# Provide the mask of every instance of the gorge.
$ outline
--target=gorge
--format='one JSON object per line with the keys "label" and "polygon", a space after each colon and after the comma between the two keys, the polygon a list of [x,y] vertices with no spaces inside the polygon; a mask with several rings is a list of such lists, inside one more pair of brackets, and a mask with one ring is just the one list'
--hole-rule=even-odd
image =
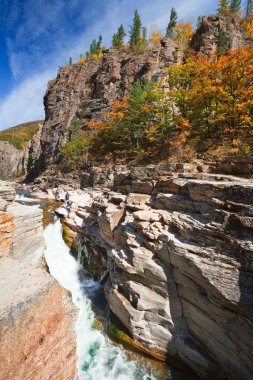
{"label": "gorge", "polygon": [[[24,138],[18,126],[0,134],[0,228],[0,380],[191,380],[195,379],[236,380],[251,380],[253,368],[253,218],[252,96],[253,40],[246,31],[253,21],[231,10],[199,18],[197,30],[189,33],[186,46],[167,31],[167,37],[157,36],[155,44],[145,45],[145,28],[141,29],[141,46],[134,48],[131,40],[120,47],[105,48],[100,46],[102,39],[94,40],[88,53],[76,62],[60,67],[56,78],[49,82],[44,99],[45,121],[27,123],[35,130]],[[188,24],[178,24],[186,32]],[[95,45],[99,46],[98,51],[91,53]]]}

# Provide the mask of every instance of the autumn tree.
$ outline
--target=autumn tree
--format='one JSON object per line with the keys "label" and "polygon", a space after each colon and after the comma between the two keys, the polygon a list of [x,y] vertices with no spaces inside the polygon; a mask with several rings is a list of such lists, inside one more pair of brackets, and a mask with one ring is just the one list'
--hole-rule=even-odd
{"label": "autumn tree", "polygon": [[194,32],[193,29],[192,24],[189,22],[182,23],[184,22],[177,24],[174,29],[175,33],[175,43],[179,45],[182,49],[186,49],[188,47],[189,43],[190,40]]}
{"label": "autumn tree", "polygon": [[170,15],[170,18],[169,23],[167,27],[166,33],[166,37],[172,38],[173,40],[174,34],[174,29],[177,23],[177,13],[174,7],[172,7]]}
{"label": "autumn tree", "polygon": [[89,135],[86,131],[82,130],[80,118],[76,117],[75,115],[71,122],[71,130],[70,137],[65,146],[60,151],[61,156],[61,160],[62,170],[67,171],[80,168],[83,163],[87,162],[89,153],[89,148],[91,147],[92,141],[91,135]]}
{"label": "autumn tree", "polygon": [[227,13],[229,9],[228,0],[219,0],[219,4],[218,13],[222,15],[226,14]]}
{"label": "autumn tree", "polygon": [[202,140],[207,137],[217,140],[226,136],[232,139],[239,138],[253,138],[253,121],[252,117],[253,113],[253,87],[252,83],[253,69],[253,49],[248,49],[242,48],[237,50],[231,51],[225,56],[209,58],[202,56],[191,56],[185,64],[172,67],[168,69],[169,81],[172,89],[171,94],[174,103],[178,108],[183,118],[189,121],[192,128],[192,137],[199,136]]}
{"label": "autumn tree", "polygon": [[118,29],[117,33],[114,34],[112,38],[112,47],[119,50],[123,48],[124,44],[124,38],[126,35],[123,25],[122,26],[122,23]]}
{"label": "autumn tree", "polygon": [[231,0],[230,3],[230,8],[234,13],[238,13],[240,11],[241,7],[241,0]]}
{"label": "autumn tree", "polygon": [[160,43],[162,38],[162,34],[160,30],[157,28],[153,27],[151,31],[151,34],[150,34],[148,42],[150,46],[154,48],[155,47],[159,46]]}
{"label": "autumn tree", "polygon": [[137,10],[135,10],[134,18],[133,21],[133,25],[131,26],[130,33],[130,46],[133,51],[138,51],[142,44],[142,24],[140,16]]}

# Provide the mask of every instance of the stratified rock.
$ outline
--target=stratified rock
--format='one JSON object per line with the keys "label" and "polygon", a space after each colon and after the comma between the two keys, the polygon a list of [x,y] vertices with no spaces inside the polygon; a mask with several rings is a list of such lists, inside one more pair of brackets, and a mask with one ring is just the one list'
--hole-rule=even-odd
{"label": "stratified rock", "polygon": [[[110,182],[108,191],[88,189],[83,192],[82,203],[80,207],[76,203],[69,213],[77,214],[83,221],[79,233],[86,242],[87,254],[101,256],[106,259],[109,278],[105,286],[105,293],[111,309],[126,327],[132,337],[140,343],[151,354],[162,359],[182,362],[196,372],[202,379],[221,378],[248,380],[252,378],[253,306],[253,186],[252,181],[236,177],[204,173],[198,171],[183,173],[173,173],[170,166],[160,167],[134,168],[112,173],[113,183]],[[153,186],[148,189],[148,194],[140,193],[140,189],[147,189],[147,182]]]}
{"label": "stratified rock", "polygon": [[15,227],[11,246],[10,251],[11,256],[17,259],[22,259],[29,258],[32,253],[34,260],[37,256],[39,260],[43,253],[45,248],[45,244],[43,235],[42,218],[43,210],[36,207],[25,206],[17,203],[13,203],[12,205],[8,206],[7,210],[7,214],[12,217]]}
{"label": "stratified rock", "polygon": [[[59,71],[56,79],[49,82],[47,91],[44,100],[46,116],[45,122],[42,129],[40,140],[40,149],[37,149],[37,142],[30,147],[31,158],[29,169],[31,175],[37,176],[39,172],[58,160],[60,149],[64,146],[71,136],[71,124],[72,118],[76,115],[80,118],[84,127],[88,121],[103,121],[107,120],[108,111],[113,101],[121,98],[128,93],[131,86],[136,80],[140,80],[159,81],[164,75],[163,68],[173,64],[182,62],[183,54],[175,43],[166,37],[159,47],[153,51],[148,51],[143,54],[120,52],[111,48],[104,53],[103,58],[99,60],[90,60],[84,63],[75,64],[63,67]],[[89,184],[91,179],[87,175],[82,178],[82,184]]]}
{"label": "stratified rock", "polygon": [[13,201],[15,196],[14,184],[0,182],[0,205],[5,205],[0,212],[0,334],[1,338],[0,351],[0,378],[18,380],[38,379],[45,380],[51,379],[72,380],[77,379],[76,362],[76,347],[74,325],[77,311],[73,305],[68,292],[59,286],[50,274],[43,270],[41,261],[45,246],[42,224],[42,210],[34,206],[25,206]]}
{"label": "stratified rock", "polygon": [[76,311],[66,291],[58,285],[50,275],[40,269],[19,260],[7,258],[1,260],[0,271],[1,284],[0,293],[0,332],[1,336],[0,355],[0,378],[18,380],[39,379],[43,380],[52,379],[77,379],[74,325]]}

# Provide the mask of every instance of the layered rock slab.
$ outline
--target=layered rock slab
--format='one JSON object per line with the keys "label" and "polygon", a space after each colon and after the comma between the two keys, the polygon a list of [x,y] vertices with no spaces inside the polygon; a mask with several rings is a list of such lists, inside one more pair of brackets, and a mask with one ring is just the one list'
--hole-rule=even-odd
{"label": "layered rock slab", "polygon": [[[252,181],[230,176],[201,173],[160,173],[153,169],[142,169],[112,173],[113,182],[109,186],[115,191],[87,189],[83,193],[83,200],[80,204],[73,202],[66,220],[69,226],[79,233],[86,242],[88,255],[102,257],[103,266],[105,258],[109,277],[105,287],[106,295],[111,308],[128,330],[131,336],[157,357],[178,360],[189,366],[202,378],[251,379],[252,370],[253,314],[253,274],[252,270],[253,252],[253,217],[253,186]],[[75,215],[79,215],[78,226]],[[80,190],[78,198],[82,198]]]}
{"label": "layered rock slab", "polygon": [[0,334],[1,338],[0,353],[0,379],[51,379],[68,380],[77,378],[76,363],[76,346],[74,328],[76,309],[73,305],[68,292],[57,284],[53,277],[42,269],[42,256],[45,246],[42,224],[42,210],[33,206],[25,206],[13,201],[15,195],[14,184],[0,183],[0,193],[1,199],[0,204],[4,205],[0,214]]}

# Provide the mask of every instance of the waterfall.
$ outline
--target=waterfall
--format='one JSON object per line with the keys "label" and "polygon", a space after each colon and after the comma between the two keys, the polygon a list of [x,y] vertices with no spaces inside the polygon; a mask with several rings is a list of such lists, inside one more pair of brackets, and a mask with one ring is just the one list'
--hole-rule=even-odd
{"label": "waterfall", "polygon": [[91,306],[90,296],[100,288],[99,283],[90,278],[79,279],[80,265],[71,254],[69,249],[62,238],[62,226],[60,220],[56,220],[54,224],[49,224],[45,230],[45,236],[47,247],[45,254],[46,260],[50,270],[51,275],[65,288],[71,292],[73,301],[79,310],[78,318],[76,322],[75,328],[77,343],[78,369],[80,380],[155,380],[155,376],[148,374],[146,369],[137,362],[128,360],[123,348],[110,342],[107,336],[92,327],[95,316],[94,315]]}

